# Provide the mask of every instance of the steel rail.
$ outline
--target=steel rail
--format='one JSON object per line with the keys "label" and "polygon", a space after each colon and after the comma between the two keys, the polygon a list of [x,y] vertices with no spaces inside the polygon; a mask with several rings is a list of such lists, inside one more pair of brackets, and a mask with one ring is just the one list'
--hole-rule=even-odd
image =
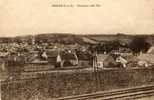
{"label": "steel rail", "polygon": [[152,86],[146,86],[138,87],[123,89],[111,91],[105,92],[99,92],[88,94],[82,95],[72,96],[60,98],[57,98],[57,100],[92,100],[96,99],[105,100],[113,100],[118,99],[116,100],[120,99],[121,100],[123,98],[138,98],[142,96],[143,97],[151,95],[154,95],[154,86],[150,85]]}

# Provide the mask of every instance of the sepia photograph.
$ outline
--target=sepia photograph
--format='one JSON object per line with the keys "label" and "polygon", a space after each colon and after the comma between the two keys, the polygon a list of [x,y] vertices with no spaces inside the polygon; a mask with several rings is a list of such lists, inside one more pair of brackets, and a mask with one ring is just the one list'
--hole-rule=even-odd
{"label": "sepia photograph", "polygon": [[154,100],[154,0],[119,0],[115,1],[111,0],[83,0],[85,1],[77,0],[31,0],[1,0],[0,3],[0,100]]}

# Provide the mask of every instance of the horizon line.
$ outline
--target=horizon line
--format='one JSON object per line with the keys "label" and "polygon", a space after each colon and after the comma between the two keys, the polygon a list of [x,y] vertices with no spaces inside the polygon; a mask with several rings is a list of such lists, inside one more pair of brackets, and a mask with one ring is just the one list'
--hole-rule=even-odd
{"label": "horizon line", "polygon": [[57,35],[74,35],[81,36],[85,36],[90,35],[88,36],[99,35],[106,35],[110,36],[111,35],[116,35],[114,36],[119,35],[134,36],[144,36],[142,35],[147,36],[154,35],[154,33],[146,34],[142,34],[136,33],[138,34],[124,33],[119,32],[115,33],[109,33],[111,34],[107,33],[84,33],[86,34],[82,33],[83,34],[76,33],[62,32],[50,32],[52,33],[48,32],[44,32],[46,33],[34,33],[36,34],[32,33],[31,34],[27,33],[29,34],[25,34],[10,36],[12,35],[8,36],[1,36],[0,34],[0,38],[12,38],[19,37],[30,36],[45,35],[49,34],[52,35],[50,34]]}

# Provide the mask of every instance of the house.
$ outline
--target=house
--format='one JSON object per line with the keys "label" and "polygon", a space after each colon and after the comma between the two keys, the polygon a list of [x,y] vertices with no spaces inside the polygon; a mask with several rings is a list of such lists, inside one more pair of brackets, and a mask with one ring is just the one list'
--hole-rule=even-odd
{"label": "house", "polygon": [[[136,67],[138,61],[136,56],[135,56],[131,53],[121,53],[120,56],[127,61],[123,61],[126,62],[126,63],[127,67],[126,65],[127,68]],[[123,67],[125,67],[125,64],[123,62]]]}
{"label": "house", "polygon": [[97,63],[97,66],[103,68],[104,67],[105,68],[116,67],[118,63],[116,61],[116,57],[114,55],[108,54],[110,55],[102,54],[97,54],[96,58],[97,60],[96,59]]}
{"label": "house", "polygon": [[46,61],[47,63],[47,58],[43,56],[47,56],[46,52],[34,51],[32,52],[31,52],[27,58],[27,63],[38,63],[45,62]]}
{"label": "house", "polygon": [[84,67],[88,67],[92,66],[92,56],[90,54],[80,51],[79,51],[75,54],[77,54],[78,60],[78,66]]}
{"label": "house", "polygon": [[111,54],[108,55],[104,54],[97,54],[96,58],[97,56],[97,61],[96,59],[97,63],[97,66],[101,68],[106,68],[121,67],[126,67],[127,62],[128,63],[126,59],[119,55]]}
{"label": "house", "polygon": [[[31,55],[29,55],[26,65],[24,66],[24,70],[27,71],[38,71],[42,70],[40,71],[45,70],[49,70],[54,68],[54,64],[50,64],[50,61],[49,63],[47,52],[41,52],[43,53],[37,52],[32,52]],[[45,56],[44,58],[42,57]]]}
{"label": "house", "polygon": [[61,53],[60,57],[61,55],[61,67],[73,66],[77,66],[78,64],[78,60],[75,56],[74,53],[62,52]]}
{"label": "house", "polygon": [[38,56],[38,51],[33,51],[29,52],[29,53],[25,55],[26,61],[27,63],[32,61],[34,58]]}
{"label": "house", "polygon": [[[97,58],[97,63],[96,63],[99,68],[103,68],[104,67],[105,59],[107,59],[108,55],[104,54],[97,54],[96,58],[97,56],[96,60]],[[94,62],[93,61],[93,63],[94,63]]]}
{"label": "house", "polygon": [[122,68],[123,66],[125,68],[127,63],[129,62],[124,58],[122,56],[118,56],[116,59],[116,62],[118,62],[122,64]]}
{"label": "house", "polygon": [[[48,61],[52,66],[53,64],[56,68],[56,65],[57,67],[59,66],[59,67],[74,66],[78,65],[78,61],[74,53],[66,51],[51,50],[48,50],[46,53],[48,57]],[[58,63],[59,61],[60,65],[59,65],[57,66]]]}
{"label": "house", "polygon": [[150,54],[146,53],[148,54],[142,54],[137,57],[138,61],[138,65],[142,66],[140,65],[142,65],[146,67],[152,65],[154,65],[154,54]]}

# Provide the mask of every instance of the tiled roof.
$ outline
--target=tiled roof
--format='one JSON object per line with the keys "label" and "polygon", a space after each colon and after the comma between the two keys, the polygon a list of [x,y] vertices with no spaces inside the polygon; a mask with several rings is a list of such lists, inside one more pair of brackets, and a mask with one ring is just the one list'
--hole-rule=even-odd
{"label": "tiled roof", "polygon": [[46,53],[48,57],[57,57],[58,53],[58,51],[47,51]]}
{"label": "tiled roof", "polygon": [[78,52],[76,53],[79,60],[89,60],[93,57],[89,54],[85,53],[82,52]]}

